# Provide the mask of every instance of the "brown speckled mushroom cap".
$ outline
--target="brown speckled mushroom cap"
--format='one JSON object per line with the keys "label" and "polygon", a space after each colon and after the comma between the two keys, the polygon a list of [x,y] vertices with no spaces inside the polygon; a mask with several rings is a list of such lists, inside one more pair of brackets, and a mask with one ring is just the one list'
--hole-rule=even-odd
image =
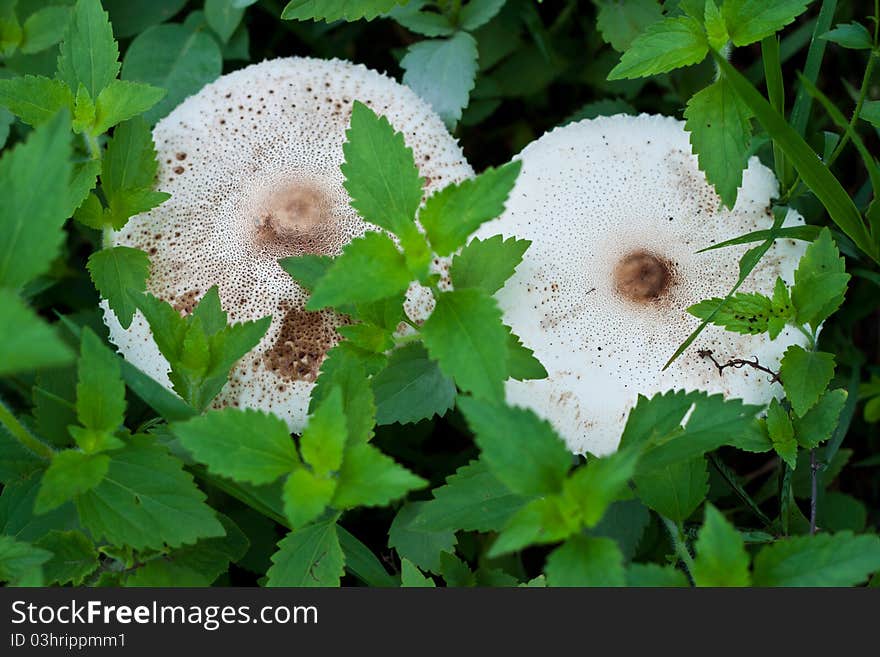
{"label": "brown speckled mushroom cap", "polygon": [[[425,195],[474,175],[456,142],[430,107],[408,88],[379,73],[345,61],[287,57],[263,62],[223,76],[186,100],[157,125],[153,134],[159,157],[158,189],[172,194],[170,200],[151,211],[133,218],[112,239],[112,244],[140,248],[150,255],[152,267],[147,290],[187,314],[213,284],[218,286],[223,307],[235,323],[273,315],[272,325],[258,346],[238,362],[214,405],[256,408],[274,412],[287,421],[292,431],[300,431],[306,420],[309,394],[326,351],[339,341],[335,328],[345,320],[331,311],[305,312],[306,293],[277,265],[278,258],[307,254],[337,255],[350,240],[375,227],[364,223],[350,206],[340,170],[353,101],[361,101],[402,131],[425,180]],[[130,328],[125,331],[103,301],[111,339],[127,359],[169,388],[168,364],[157,349],[143,315],[137,313]],[[423,320],[430,311],[431,297],[425,290],[412,286],[405,307],[412,320]]]}
{"label": "brown speckled mushroom cap", "polygon": [[[502,216],[480,228],[479,237],[500,233],[533,241],[521,265],[497,296],[507,322],[545,366],[550,376],[544,380],[507,383],[508,402],[532,408],[555,426],[574,453],[608,454],[616,449],[628,415],[639,393],[649,396],[669,389],[703,390],[762,404],[782,389],[764,373],[747,368],[725,370],[723,376],[699,351],[711,349],[718,360],[758,357],[760,363],[776,370],[786,346],[806,340],[795,329],[787,328],[772,342],[766,335],[738,335],[710,325],[679,359],[663,372],[663,365],[700,322],[685,310],[703,299],[724,296],[738,279],[738,261],[750,244],[696,254],[697,250],[773,224],[769,201],[779,193],[774,175],[755,158],[750,159],[734,210],[726,210],[698,167],[683,123],[667,116],[615,116],[583,121],[553,130],[525,148],[518,157],[524,166]],[[781,239],[772,248],[740,289],[771,294],[777,275],[790,284],[805,243]],[[785,226],[804,223],[796,213],[789,212]]]}

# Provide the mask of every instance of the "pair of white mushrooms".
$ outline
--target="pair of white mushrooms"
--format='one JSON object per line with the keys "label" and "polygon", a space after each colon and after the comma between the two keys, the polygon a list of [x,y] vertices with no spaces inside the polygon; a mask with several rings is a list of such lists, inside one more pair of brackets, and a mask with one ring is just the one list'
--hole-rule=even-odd
{"label": "pair of white mushrooms", "polygon": [[[777,338],[736,335],[712,326],[665,372],[662,364],[698,323],[685,308],[706,298],[725,295],[737,278],[742,246],[695,254],[701,247],[771,225],[769,201],[778,191],[772,172],[752,158],[734,210],[725,210],[699,170],[681,122],[663,116],[618,116],[584,121],[556,129],[529,145],[517,157],[524,166],[502,216],[479,229],[480,238],[500,233],[533,241],[520,267],[497,296],[506,321],[547,368],[548,379],[507,383],[508,402],[532,408],[552,423],[574,453],[608,454],[616,448],[628,413],[639,395],[674,389],[699,389],[762,404],[779,391],[763,374],[742,370],[723,376],[697,352],[709,348],[720,358],[758,357],[761,363],[775,369],[786,347],[803,339],[787,329]],[[379,73],[343,61],[290,58],[263,62],[221,77],[175,109],[153,130],[160,164],[157,188],[172,194],[166,203],[131,220],[111,242],[148,251],[152,265],[148,291],[188,313],[208,289],[217,284],[223,306],[235,322],[273,315],[272,325],[257,347],[236,365],[214,405],[264,409],[284,418],[293,432],[301,431],[307,419],[308,399],[325,353],[340,340],[334,329],[343,321],[332,312],[310,313],[303,308],[307,295],[277,264],[279,258],[310,253],[337,255],[349,240],[377,227],[364,223],[349,205],[340,168],[353,100],[364,102],[403,133],[425,182],[425,196],[474,175],[460,148],[430,107],[408,88]],[[140,312],[126,331],[103,301],[111,338],[126,358],[169,388],[168,368]],[[777,241],[742,288],[770,294],[777,275],[790,284],[802,247],[791,241]],[[431,313],[431,295],[413,285],[405,307],[412,321],[421,322]],[[803,221],[791,212],[787,224]]]}

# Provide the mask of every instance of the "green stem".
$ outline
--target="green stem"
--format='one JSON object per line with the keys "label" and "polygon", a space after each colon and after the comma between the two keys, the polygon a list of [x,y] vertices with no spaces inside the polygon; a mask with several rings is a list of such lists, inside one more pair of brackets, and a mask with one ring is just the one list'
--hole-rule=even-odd
{"label": "green stem", "polygon": [[809,343],[810,351],[815,351],[816,345],[816,341],[814,335],[809,331],[802,325],[795,325],[796,328],[807,338]]}
{"label": "green stem", "polygon": [[4,404],[0,402],[0,422],[21,445],[38,456],[45,459],[51,460],[54,455],[54,450],[50,447],[33,436],[18,420]]}
{"label": "green stem", "polygon": [[867,63],[860,88],[858,99],[848,127],[837,146],[828,159],[827,166],[830,168],[850,140],[851,131],[854,129],[859,117],[864,103],[866,99],[871,78],[873,71],[875,57],[872,52]]}
{"label": "green stem", "polygon": [[683,529],[680,525],[661,515],[660,517],[669,533],[671,543],[676,553],[683,563],[689,575],[693,578],[694,561],[686,545]]}

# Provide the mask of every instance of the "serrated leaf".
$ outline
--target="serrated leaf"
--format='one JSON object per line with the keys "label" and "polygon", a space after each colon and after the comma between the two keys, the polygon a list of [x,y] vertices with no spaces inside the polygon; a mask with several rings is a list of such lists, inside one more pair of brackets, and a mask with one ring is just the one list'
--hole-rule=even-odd
{"label": "serrated leaf", "polygon": [[34,543],[38,548],[46,550],[52,553],[52,557],[42,565],[46,585],[57,584],[63,585],[70,583],[76,586],[81,585],[86,576],[95,571],[98,566],[98,555],[93,544],[85,535],[78,531],[61,531],[53,530]]}
{"label": "serrated leaf", "polygon": [[676,462],[662,467],[653,469],[649,472],[638,474],[634,478],[637,494],[644,504],[664,516],[676,522],[683,522],[696,510],[706,497],[709,488],[707,463],[703,456],[689,460]]}
{"label": "serrated leaf", "polygon": [[401,586],[410,588],[415,587],[423,587],[432,588],[436,587],[436,583],[430,578],[424,576],[412,562],[405,558],[401,558]]}
{"label": "serrated leaf", "polygon": [[32,54],[40,52],[58,43],[63,37],[72,13],[71,8],[63,6],[48,6],[33,12],[25,21],[22,26],[22,40],[19,46],[20,51],[24,54]]}
{"label": "serrated leaf", "polygon": [[167,95],[144,115],[146,122],[153,124],[168,113],[185,99],[219,76],[222,69],[222,55],[217,41],[204,31],[192,31],[180,24],[165,24],[148,28],[137,36],[128,47],[122,69],[122,79],[142,82],[167,90]]}
{"label": "serrated leaf", "polygon": [[745,548],[742,536],[713,505],[707,503],[705,510],[705,520],[695,543],[696,555],[691,573],[697,586],[710,587],[745,587],[750,585],[750,574],[749,570],[750,558]]}
{"label": "serrated leaf", "polygon": [[505,5],[507,0],[469,0],[462,8],[458,18],[461,29],[469,31],[475,30],[489,21],[497,15]]}
{"label": "serrated leaf", "polygon": [[[121,376],[119,362],[114,353],[87,327],[82,330],[80,358],[78,365],[78,378],[76,400],[77,419],[82,426],[93,432],[111,434],[123,423],[126,405],[125,396],[125,386]],[[103,444],[99,441],[95,444],[87,445],[79,444],[86,451],[99,451]]]}
{"label": "serrated leaf", "polygon": [[25,75],[24,76],[0,80],[0,105],[4,106],[16,116],[29,125],[37,126],[47,122],[63,109],[73,113],[74,101],[72,92],[64,82],[41,76]]}
{"label": "serrated leaf", "polygon": [[807,351],[798,345],[790,345],[783,355],[780,366],[780,375],[786,396],[797,416],[803,417],[808,410],[814,406],[827,387],[833,377],[835,366],[835,359],[831,353]]}
{"label": "serrated leaf", "polygon": [[385,15],[411,31],[428,37],[447,36],[456,31],[447,14],[430,11],[422,11],[428,2],[427,0],[410,0],[405,4],[393,8]]}
{"label": "serrated leaf", "polygon": [[64,237],[62,227],[67,217],[67,199],[71,170],[70,122],[62,111],[54,119],[34,130],[25,142],[5,152],[0,160],[0,225],[4,238],[0,243],[0,286],[16,288],[47,271],[51,262],[57,255]]}
{"label": "serrated leaf", "polygon": [[512,492],[491,473],[482,461],[472,461],[447,478],[445,485],[435,488],[432,492],[434,498],[419,508],[418,516],[413,523],[413,527],[436,531],[451,530],[480,531],[497,531],[505,525],[512,515],[528,502],[529,498]]}
{"label": "serrated leaf", "polygon": [[109,453],[111,460],[107,474],[97,487],[79,496],[75,501],[81,523],[97,541],[103,539],[114,545],[131,547],[135,549],[160,549],[165,545],[172,547],[194,542],[201,538],[224,535],[224,530],[212,510],[205,502],[205,496],[195,485],[190,474],[184,471],[182,462],[168,454],[166,450],[151,439],[134,435],[125,448]]}
{"label": "serrated leaf", "polygon": [[285,258],[279,260],[279,265],[298,283],[307,290],[311,291],[322,277],[330,268],[334,261],[330,256],[320,255],[309,254],[305,255]]}
{"label": "serrated leaf", "polygon": [[339,307],[351,303],[365,303],[396,295],[406,290],[412,278],[403,255],[391,239],[383,233],[369,231],[361,238],[352,240],[316,284],[306,305],[307,310],[313,311],[328,307]]}
{"label": "serrated leaf", "polygon": [[476,238],[470,241],[453,259],[450,271],[450,276],[456,289],[476,287],[484,290],[490,294],[497,292],[512,275],[520,263],[525,252],[532,243],[528,240],[520,240],[512,237],[505,240],[500,234],[484,240]]}
{"label": "serrated leaf", "polygon": [[437,363],[429,358],[427,351],[419,344],[410,344],[394,351],[389,358],[386,367],[372,378],[371,382],[376,402],[376,424],[385,425],[397,422],[402,424],[413,423],[437,415],[441,416],[454,405],[456,393],[455,384],[442,373]]}
{"label": "serrated leaf", "polygon": [[387,12],[396,5],[403,4],[405,0],[290,0],[282,12],[281,18],[285,20],[323,20],[329,22],[339,20],[354,21],[362,18],[369,21],[382,14]]}
{"label": "serrated leaf", "polygon": [[818,237],[807,248],[795,272],[795,281],[792,291],[792,301],[795,307],[797,320],[800,324],[809,324],[815,328],[824,320],[838,309],[843,302],[850,275],[845,273],[845,263],[839,252],[828,228],[823,228]]}
{"label": "serrated leaf", "polygon": [[508,377],[517,381],[543,379],[548,376],[547,371],[535,356],[533,351],[522,344],[521,340],[505,325],[508,332],[507,348],[508,354],[507,363]]}
{"label": "serrated leaf", "polygon": [[278,543],[278,551],[272,555],[272,564],[267,573],[267,587],[317,587],[338,586],[344,569],[345,559],[339,543],[335,519],[327,521],[292,531]]}
{"label": "serrated leaf", "polygon": [[40,586],[44,584],[42,568],[41,566],[51,558],[52,553],[9,536],[0,535],[0,582],[8,582],[14,586]]}
{"label": "serrated leaf", "polygon": [[295,529],[303,526],[319,517],[324,511],[333,498],[336,488],[336,480],[317,475],[302,468],[293,471],[286,479],[282,491],[282,498],[285,515]]}
{"label": "serrated leaf", "polygon": [[663,18],[662,8],[657,0],[630,0],[626,2],[619,0],[597,0],[597,28],[606,42],[619,52],[627,51],[633,40],[645,31],[649,26]]}
{"label": "serrated leaf", "polygon": [[416,525],[415,522],[420,516],[427,502],[415,502],[404,505],[398,512],[391,524],[388,534],[388,544],[390,548],[396,549],[402,560],[409,560],[420,568],[431,572],[438,573],[440,569],[440,562],[441,552],[453,553],[457,541],[454,530],[450,529],[439,530]]}
{"label": "serrated leaf", "polygon": [[341,389],[348,433],[348,443],[366,442],[372,437],[376,411],[372,389],[366,373],[363,361],[343,343],[329,351],[323,363],[310,399],[309,412],[314,413],[320,403],[337,387]]}
{"label": "serrated leaf", "polygon": [[53,327],[39,317],[12,292],[6,289],[0,289],[0,334],[3,338],[0,342],[0,376],[7,376],[16,373],[66,365],[74,359],[75,354],[56,333]]}
{"label": "serrated leaf", "polygon": [[575,507],[570,501],[558,495],[550,495],[532,500],[519,509],[507,522],[487,553],[488,558],[493,558],[522,549],[528,546],[558,542],[578,532],[579,528]]}
{"label": "serrated leaf", "polygon": [[385,116],[380,117],[364,104],[356,101],[353,106],[350,126],[346,134],[347,140],[343,146],[345,161],[340,167],[345,179],[344,185],[351,198],[351,205],[364,219],[401,237],[409,235],[415,230],[414,219],[422,197],[422,181],[413,159],[412,151],[405,143],[403,134],[394,130]]}
{"label": "serrated leaf", "polygon": [[689,583],[686,576],[680,571],[671,566],[662,566],[651,563],[632,563],[627,570],[627,587],[688,587]]}
{"label": "serrated leaf", "polygon": [[113,36],[108,14],[104,11],[99,0],[78,0],[60,48],[57,77],[62,80],[74,91],[82,83],[90,97],[95,98],[117,76],[120,66],[118,61],[119,51]]}
{"label": "serrated leaf", "polygon": [[458,405],[475,435],[476,441],[482,452],[482,459],[490,469],[495,477],[512,491],[524,495],[540,495],[560,492],[566,475],[571,466],[572,457],[568,449],[547,421],[540,418],[531,410],[480,400],[470,397],[459,397]]}
{"label": "serrated leaf", "polygon": [[462,111],[468,104],[478,68],[478,53],[476,40],[466,32],[456,32],[451,38],[424,40],[411,45],[400,63],[405,72],[403,82],[431,105],[449,128],[454,127],[461,117]]}
{"label": "serrated leaf", "polygon": [[604,538],[592,538],[584,536],[573,536],[548,556],[544,571],[547,577],[547,586],[558,587],[617,587],[626,585],[626,573],[624,567],[622,554],[614,541]]}
{"label": "serrated leaf", "polygon": [[739,98],[723,76],[691,97],[684,113],[693,151],[698,155],[699,168],[704,172],[709,183],[713,185],[722,201],[728,207],[733,208],[742,180],[743,171],[747,166],[750,153],[751,127],[749,120],[751,113],[748,108]]}
{"label": "serrated leaf", "polygon": [[477,289],[463,289],[439,294],[433,312],[421,328],[422,338],[430,356],[438,362],[443,373],[454,379],[458,387],[481,398],[500,399],[503,394],[503,383],[507,376],[508,365],[507,330],[501,322],[501,313],[495,301],[486,293]]}
{"label": "serrated leaf", "polygon": [[797,449],[798,445],[794,433],[794,428],[787,412],[779,403],[777,399],[773,398],[767,411],[767,418],[766,422],[769,436],[775,451],[792,470],[796,468],[797,460]]}
{"label": "serrated leaf", "polygon": [[601,459],[593,458],[588,464],[577,469],[563,483],[563,494],[578,507],[581,521],[588,528],[595,527],[602,518],[606,510],[626,488],[629,481],[634,475],[639,453],[637,448],[628,448]]}
{"label": "serrated leaf", "polygon": [[851,49],[871,49],[873,46],[873,40],[871,34],[865,26],[854,21],[846,24],[839,24],[833,29],[821,35],[821,39],[835,43],[843,47]]}
{"label": "serrated leaf", "polygon": [[736,46],[743,46],[760,40],[767,36],[771,35],[790,23],[805,10],[811,0],[775,0],[769,3],[762,0],[725,0],[721,9],[730,38]]}
{"label": "serrated leaf", "polygon": [[34,506],[35,513],[41,514],[56,508],[99,485],[108,471],[110,457],[104,454],[87,454],[74,450],[66,450],[55,454],[47,469],[43,474],[39,491]]}
{"label": "serrated leaf", "polygon": [[148,110],[161,100],[165,96],[166,90],[143,83],[118,80],[113,80],[97,97],[95,105],[95,122],[91,129],[92,134],[100,134],[107,131],[110,127],[134,117]]}
{"label": "serrated leaf", "polygon": [[320,403],[310,417],[307,425],[301,436],[300,445],[303,460],[318,474],[323,476],[338,470],[342,464],[344,448],[347,441],[348,433],[344,411],[342,389],[337,387],[333,389]]}
{"label": "serrated leaf", "polygon": [[838,421],[848,397],[847,391],[843,389],[827,390],[815,405],[801,417],[793,417],[794,431],[798,444],[807,449],[812,449],[831,436],[838,425]]}
{"label": "serrated leaf", "polygon": [[357,444],[349,447],[346,451],[338,474],[337,489],[332,504],[335,508],[346,509],[358,506],[381,506],[406,495],[409,491],[425,487],[428,482],[417,476],[371,445],[365,444]]}
{"label": "serrated leaf", "polygon": [[273,415],[250,409],[227,408],[220,410],[213,410],[184,422],[171,425],[172,431],[199,462],[206,464],[210,472],[236,480],[248,482],[258,485],[270,483],[297,467],[300,462],[286,423]]}
{"label": "serrated leaf", "polygon": [[708,53],[708,45],[702,25],[691,17],[677,17],[664,19],[650,25],[643,33],[632,42],[629,48],[622,56],[619,64],[612,69],[608,76],[608,80],[614,80],[643,77],[670,71],[677,68],[698,63],[704,59]]}
{"label": "serrated leaf", "polygon": [[435,252],[442,256],[447,256],[465,244],[468,237],[482,224],[497,217],[504,211],[505,203],[515,183],[521,167],[521,161],[515,161],[498,168],[489,168],[475,178],[447,186],[430,196],[419,214],[419,219]]}
{"label": "serrated leaf", "polygon": [[146,282],[150,273],[150,260],[146,253],[140,250],[124,246],[117,246],[95,252],[88,258],[87,267],[94,285],[103,298],[107,300],[122,327],[127,329],[130,325],[141,296],[146,291]]}
{"label": "serrated leaf", "polygon": [[771,317],[775,317],[774,313],[773,302],[769,297],[759,293],[738,293],[730,297],[721,309],[716,309],[724,300],[720,298],[713,298],[705,300],[691,306],[687,309],[690,314],[701,319],[710,319],[711,323],[736,333],[757,335],[768,331]]}
{"label": "serrated leaf", "polygon": [[755,586],[806,586],[839,587],[856,585],[865,581],[871,573],[880,570],[880,538],[875,535],[854,535],[850,532],[846,531],[835,534],[821,534],[785,539],[764,548],[757,555],[754,562],[753,582]]}

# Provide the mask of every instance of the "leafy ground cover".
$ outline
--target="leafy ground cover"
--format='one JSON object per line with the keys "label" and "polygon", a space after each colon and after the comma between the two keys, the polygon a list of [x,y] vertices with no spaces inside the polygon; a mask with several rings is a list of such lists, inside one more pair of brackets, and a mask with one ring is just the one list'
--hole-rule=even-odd
{"label": "leafy ground cover", "polygon": [[[16,585],[521,586],[843,586],[880,584],[880,332],[880,173],[876,159],[880,118],[878,3],[793,0],[548,1],[514,0],[295,0],[285,5],[271,0],[0,0],[0,483],[0,579]],[[758,155],[781,181],[774,229],[729,240],[753,245],[740,262],[741,283],[776,238],[809,242],[791,287],[780,281],[771,296],[736,291],[689,308],[702,324],[773,337],[788,325],[804,334],[807,347],[790,346],[775,373],[786,395],[764,408],[699,392],[673,391],[638,400],[614,455],[573,457],[547,421],[504,402],[504,380],[542,378],[545,369],[504,323],[493,295],[513,273],[530,244],[523,239],[468,239],[480,225],[500,214],[521,167],[509,159],[552,126],[599,116],[642,111],[684,118],[701,168],[725,205],[733,205],[749,156]],[[444,189],[420,204],[423,182],[400,133],[363,103],[354,105],[342,172],[354,209],[382,230],[354,240],[335,258],[315,255],[281,259],[283,269],[311,293],[308,310],[335,309],[353,320],[321,366],[305,431],[292,437],[282,419],[253,410],[207,410],[233,367],[265,334],[269,319],[232,324],[213,288],[187,316],[145,292],[151,261],[144,251],[105,244],[104,235],[169,199],[153,186],[157,170],[151,125],[220,74],[263,59],[291,55],[343,58],[388,71],[426,99],[461,143],[478,177]],[[141,311],[171,369],[172,393],[124,360],[109,343],[98,302],[103,296],[124,327]],[[401,338],[404,291],[415,280],[431,291],[437,304],[428,321]],[[442,286],[430,263],[450,255],[452,288]],[[779,228],[786,207],[801,211],[807,227]]]}

